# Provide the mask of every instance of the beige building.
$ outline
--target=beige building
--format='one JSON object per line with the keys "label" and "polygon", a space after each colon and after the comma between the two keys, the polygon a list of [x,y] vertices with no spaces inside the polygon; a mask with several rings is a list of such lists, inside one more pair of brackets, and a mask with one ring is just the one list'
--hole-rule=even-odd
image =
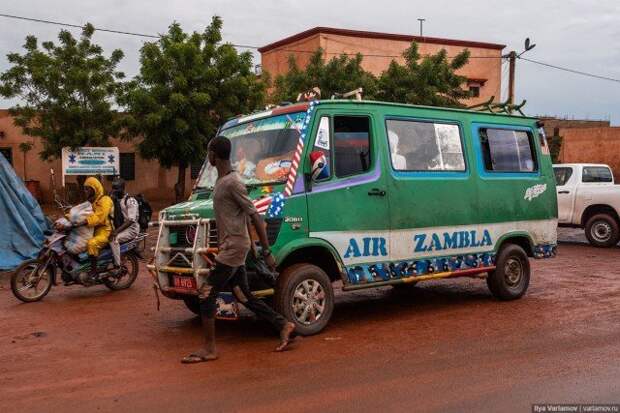
{"label": "beige building", "polygon": [[270,73],[273,77],[287,72],[289,56],[293,55],[301,68],[307,65],[312,53],[319,48],[323,49],[325,56],[329,59],[344,53],[353,55],[359,52],[365,56],[362,62],[364,69],[377,75],[386,70],[393,59],[403,64],[402,54],[414,40],[419,44],[419,54],[424,55],[434,54],[444,48],[449,56],[454,56],[466,49],[470,50],[471,60],[457,73],[468,78],[466,87],[472,92],[473,97],[464,103],[471,105],[487,101],[493,96],[496,102],[500,100],[501,86],[501,56],[505,45],[482,42],[386,33],[351,30],[323,27],[316,27],[259,48],[261,55],[262,70]]}
{"label": "beige building", "polygon": [[[13,120],[7,110],[0,110],[0,152],[9,160],[20,177],[39,182],[41,197],[40,201],[50,203],[53,198],[50,169],[56,170],[56,188],[60,190],[61,179],[60,181],[61,163],[60,159],[48,162],[41,161],[38,154],[42,149],[42,145],[39,139],[30,137],[23,134],[21,129],[13,124]],[[177,168],[167,169],[161,167],[157,161],[146,161],[138,156],[133,143],[113,139],[110,145],[119,147],[121,176],[127,181],[127,191],[134,194],[142,193],[150,200],[169,203],[174,201],[174,185],[177,179]],[[201,165],[196,165],[186,172],[186,193],[189,194],[193,180],[197,176]],[[26,154],[24,171],[24,154],[18,149],[21,142],[31,142],[35,145],[32,150]],[[68,184],[75,182],[75,177],[67,177]],[[104,186],[109,187],[110,182],[104,179]]]}

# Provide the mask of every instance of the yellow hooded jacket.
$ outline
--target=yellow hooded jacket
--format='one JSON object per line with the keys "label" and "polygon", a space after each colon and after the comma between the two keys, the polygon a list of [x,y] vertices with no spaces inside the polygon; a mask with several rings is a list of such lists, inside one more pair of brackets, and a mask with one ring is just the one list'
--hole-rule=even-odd
{"label": "yellow hooded jacket", "polygon": [[95,228],[94,235],[92,239],[88,241],[87,251],[89,255],[98,256],[100,249],[105,247],[108,243],[109,236],[112,231],[112,223],[110,218],[113,208],[113,201],[109,196],[105,195],[103,187],[99,180],[93,177],[86,178],[84,186],[92,188],[95,194],[95,199],[92,204],[93,214],[87,217],[87,226]]}

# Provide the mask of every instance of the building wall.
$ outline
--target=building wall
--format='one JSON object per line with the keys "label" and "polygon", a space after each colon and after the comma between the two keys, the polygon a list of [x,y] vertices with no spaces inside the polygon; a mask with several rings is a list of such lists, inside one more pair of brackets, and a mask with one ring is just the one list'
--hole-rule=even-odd
{"label": "building wall", "polygon": [[616,182],[620,182],[620,127],[597,127],[593,128],[574,128],[560,129],[560,136],[564,137],[560,153],[560,161],[563,163],[602,163],[607,164],[612,168]]}
{"label": "building wall", "polygon": [[[290,43],[284,44],[261,53],[262,70],[270,73],[274,79],[279,74],[287,73],[288,67],[288,59],[290,55],[294,55],[300,67],[305,67],[309,60],[309,56],[320,47],[324,50],[326,59],[330,59],[343,53],[352,54],[361,53],[365,56],[362,63],[364,69],[376,75],[380,75],[388,67],[392,60],[403,63],[402,53],[410,46],[412,40],[408,40],[365,37],[358,37],[351,35],[342,35],[330,33],[316,33],[307,38]],[[480,96],[476,98],[470,98],[465,102],[468,106],[488,101],[491,96],[495,96],[495,101],[499,101],[501,92],[501,49],[448,44],[426,43],[422,40],[418,40],[419,51],[422,56],[438,53],[442,48],[446,50],[449,57],[455,56],[467,48],[472,56],[478,56],[473,58],[457,73],[472,79],[486,79],[484,85],[480,87]]]}
{"label": "building wall", "polygon": [[268,72],[272,77],[272,81],[278,75],[288,72],[288,60],[290,55],[294,56],[299,67],[305,67],[309,62],[312,52],[316,51],[320,47],[320,35],[318,34],[286,45],[261,54],[261,67],[263,72]]}
{"label": "building wall", "polygon": [[[33,149],[27,154],[26,163],[26,174],[28,179],[39,181],[43,197],[42,201],[46,203],[52,202],[53,198],[50,169],[54,169],[56,173],[56,188],[60,191],[61,179],[61,163],[60,159],[47,162],[41,160],[38,154],[43,149],[39,138],[34,138],[24,135],[19,127],[13,126],[13,120],[7,110],[0,110],[0,132],[4,132],[4,137],[0,137],[0,148],[11,148],[14,168],[19,176],[24,180],[24,162],[23,153],[19,151],[19,144],[26,141],[35,143]],[[163,203],[172,203],[174,199],[174,185],[177,179],[177,168],[166,169],[160,166],[157,161],[147,161],[139,157],[136,152],[135,159],[135,179],[126,183],[127,191],[134,194],[141,193],[145,195],[148,200]],[[109,143],[113,146],[119,146],[119,153],[135,153],[134,143],[114,139]],[[192,184],[190,167],[186,172],[186,196],[190,193]],[[110,183],[107,179],[103,179],[104,186],[109,189]],[[76,177],[67,177],[67,182],[75,182]]]}

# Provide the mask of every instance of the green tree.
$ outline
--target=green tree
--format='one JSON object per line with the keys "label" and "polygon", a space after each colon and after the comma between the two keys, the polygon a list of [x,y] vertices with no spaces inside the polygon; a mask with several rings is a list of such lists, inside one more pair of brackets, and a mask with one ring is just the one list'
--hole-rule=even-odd
{"label": "green tree", "polygon": [[551,158],[553,163],[560,163],[559,155],[560,157],[561,148],[563,140],[563,137],[557,134],[553,134],[555,135],[548,137],[548,143],[550,151]]}
{"label": "green tree", "polygon": [[289,56],[287,73],[276,77],[274,83],[274,91],[270,100],[276,103],[284,101],[295,101],[299,93],[304,92],[318,86],[321,91],[322,99],[329,99],[333,94],[347,92],[362,86],[364,93],[364,97],[370,99],[375,96],[377,79],[373,75],[362,68],[362,55],[358,54],[353,57],[343,54],[326,62],[324,58],[322,49],[318,49],[311,57],[309,63],[304,69],[300,69],[293,55]]}
{"label": "green tree", "polygon": [[9,109],[15,124],[21,128],[25,134],[43,139],[43,149],[40,155],[43,160],[60,157],[62,147],[97,146],[106,146],[110,137],[116,136],[119,130],[112,107],[123,73],[115,70],[123,55],[121,50],[114,50],[109,58],[104,57],[102,48],[91,41],[95,28],[90,24],[86,24],[79,39],[74,38],[69,31],[61,30],[58,36],[59,44],[47,40],[39,46],[37,38],[33,36],[28,36],[24,45],[25,53],[8,53],[8,61],[12,66],[0,75],[0,95],[6,98],[16,98],[20,103]]}
{"label": "green tree", "polygon": [[252,56],[250,52],[238,53],[232,45],[221,42],[222,20],[216,15],[203,33],[194,32],[190,34],[184,32],[178,22],[170,25],[167,33],[157,41],[145,43],[140,52],[141,72],[133,81],[128,83],[120,101],[129,111],[123,116],[124,138],[141,137],[138,147],[139,154],[146,159],[157,159],[165,168],[178,167],[178,176],[175,191],[177,202],[182,199],[185,189],[185,178],[187,166],[204,161],[207,142],[216,132],[219,125],[228,118],[241,113],[249,113],[264,104],[265,84],[253,74]]}
{"label": "green tree", "polygon": [[417,44],[413,41],[410,46],[403,54],[406,63],[400,64],[393,60],[386,71],[379,77],[377,98],[386,101],[435,106],[460,107],[464,106],[460,101],[469,97],[471,93],[462,87],[467,78],[454,73],[468,62],[470,53],[466,49],[450,60],[444,48],[433,55],[422,57],[419,53]]}

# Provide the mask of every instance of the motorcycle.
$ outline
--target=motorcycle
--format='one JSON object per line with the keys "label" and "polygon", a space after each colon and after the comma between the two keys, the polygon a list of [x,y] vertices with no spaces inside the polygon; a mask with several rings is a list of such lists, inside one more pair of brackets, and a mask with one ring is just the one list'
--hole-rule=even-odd
{"label": "motorcycle", "polygon": [[139,254],[137,248],[140,242],[146,238],[147,234],[140,234],[134,239],[121,245],[121,268],[115,270],[112,253],[109,247],[105,249],[100,253],[97,264],[97,274],[93,276],[90,272],[90,261],[88,256],[85,252],[78,255],[71,254],[64,246],[64,240],[67,236],[67,232],[55,231],[46,236],[43,246],[36,259],[25,261],[16,269],[11,278],[11,288],[14,295],[23,302],[32,302],[39,301],[47,295],[53,285],[58,285],[57,278],[58,270],[65,286],[76,284],[87,287],[103,284],[111,290],[121,290],[129,288],[136,280],[139,270]]}

